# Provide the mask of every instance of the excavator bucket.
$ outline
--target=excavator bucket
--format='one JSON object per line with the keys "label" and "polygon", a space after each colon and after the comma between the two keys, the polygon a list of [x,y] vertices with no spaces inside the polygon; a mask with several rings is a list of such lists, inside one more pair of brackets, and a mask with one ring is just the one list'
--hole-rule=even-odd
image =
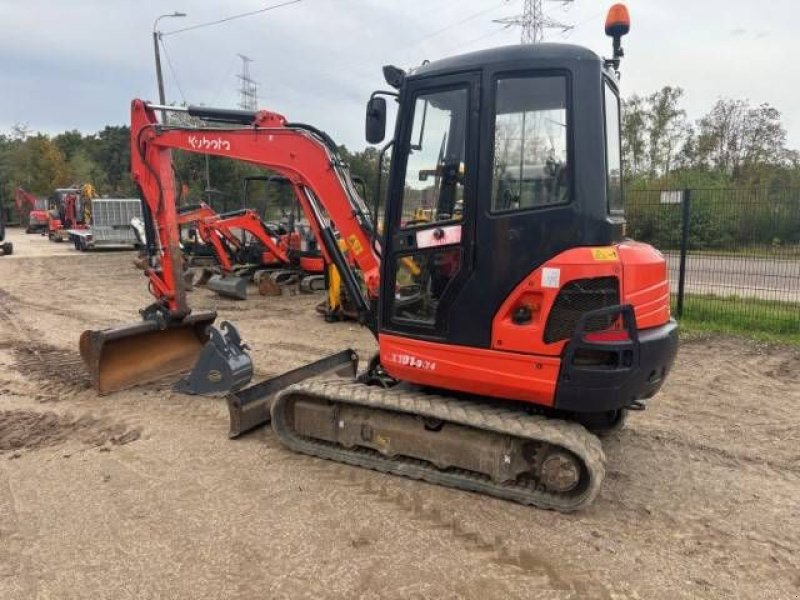
{"label": "excavator bucket", "polygon": [[237,328],[228,321],[223,321],[218,329],[212,326],[209,331],[210,336],[191,372],[176,384],[175,391],[195,395],[212,395],[239,390],[251,381],[253,373],[253,363],[247,351],[249,347],[243,343]]}
{"label": "excavator bucket", "polygon": [[239,300],[247,300],[247,290],[248,278],[230,275],[226,276],[215,275],[208,280],[206,287],[220,295]]}
{"label": "excavator bucket", "polygon": [[209,336],[208,330],[217,317],[215,312],[192,313],[181,321],[166,325],[154,320],[144,320],[138,323],[117,328],[101,330],[88,330],[83,332],[80,339],[80,353],[88,369],[92,383],[101,395],[157,380],[169,375],[191,370]]}

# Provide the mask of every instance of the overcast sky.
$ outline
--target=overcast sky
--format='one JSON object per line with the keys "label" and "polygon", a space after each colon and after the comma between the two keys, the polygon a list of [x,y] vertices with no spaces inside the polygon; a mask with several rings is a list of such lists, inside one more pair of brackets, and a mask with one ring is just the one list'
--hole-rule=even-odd
{"label": "overcast sky", "polygon": [[[259,15],[164,37],[171,67],[163,60],[168,101],[234,107],[238,100],[236,75],[241,65],[237,52],[254,58],[250,71],[259,84],[259,104],[297,121],[305,121],[328,131],[338,141],[356,149],[363,148],[363,106],[371,90],[384,86],[380,66],[389,63],[407,67],[453,54],[518,42],[519,30],[505,29],[491,20],[520,13],[523,0],[303,0],[296,4]],[[55,133],[70,129],[93,132],[108,124],[128,124],[131,98],[157,99],[151,31],[155,16],[177,10],[189,13],[185,19],[162,19],[158,28],[165,32],[268,6],[278,0],[0,0],[0,131],[8,132],[14,123],[25,123],[33,130]],[[800,34],[800,4],[795,0],[629,0],[632,30],[624,42],[622,93],[649,93],[666,84],[683,86],[689,117],[695,120],[720,96],[749,99],[753,105],[768,102],[782,112],[792,148],[800,148]],[[607,55],[611,45],[603,33],[603,20],[610,2],[577,0],[569,7],[545,0],[550,17],[577,25],[568,37],[551,30],[545,40],[580,44]]]}

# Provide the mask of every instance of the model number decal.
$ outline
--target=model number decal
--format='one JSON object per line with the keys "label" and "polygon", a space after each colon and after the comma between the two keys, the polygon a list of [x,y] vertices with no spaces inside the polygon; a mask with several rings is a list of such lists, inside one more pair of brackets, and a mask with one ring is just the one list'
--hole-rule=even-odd
{"label": "model number decal", "polygon": [[231,143],[228,141],[219,137],[215,138],[209,138],[204,135],[203,136],[189,135],[188,138],[188,145],[193,149],[209,150],[207,149],[231,151]]}
{"label": "model number decal", "polygon": [[399,353],[389,353],[389,361],[404,366],[409,366],[420,369],[434,371],[437,367],[436,362],[421,359],[412,355]]}

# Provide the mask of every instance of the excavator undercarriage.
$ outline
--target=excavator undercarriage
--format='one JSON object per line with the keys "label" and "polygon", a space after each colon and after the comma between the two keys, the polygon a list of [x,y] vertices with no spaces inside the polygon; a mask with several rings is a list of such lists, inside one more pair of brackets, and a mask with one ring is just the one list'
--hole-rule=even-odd
{"label": "excavator undercarriage", "polygon": [[410,389],[369,386],[359,382],[310,381],[293,385],[280,393],[271,408],[272,428],[284,445],[298,452],[442,485],[481,493],[538,507],[566,511],[577,510],[589,504],[597,494],[604,476],[605,457],[598,438],[578,424],[531,414],[495,403],[471,401]]}

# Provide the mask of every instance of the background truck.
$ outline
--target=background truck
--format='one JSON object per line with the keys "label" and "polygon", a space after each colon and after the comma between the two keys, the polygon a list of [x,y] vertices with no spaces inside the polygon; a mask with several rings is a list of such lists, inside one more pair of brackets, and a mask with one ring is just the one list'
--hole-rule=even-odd
{"label": "background truck", "polygon": [[91,219],[87,227],[79,229],[70,229],[67,234],[77,250],[82,251],[97,248],[136,248],[140,242],[130,221],[135,218],[142,219],[141,201],[137,198],[112,199],[108,198],[94,198],[92,202]]}

